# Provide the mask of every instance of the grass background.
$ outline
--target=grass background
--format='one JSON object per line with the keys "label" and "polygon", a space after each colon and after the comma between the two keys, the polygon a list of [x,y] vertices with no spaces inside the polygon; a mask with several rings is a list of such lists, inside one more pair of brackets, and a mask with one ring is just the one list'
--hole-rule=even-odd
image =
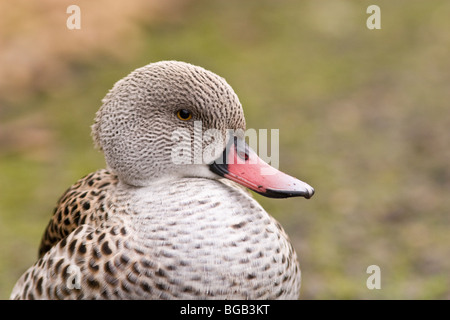
{"label": "grass background", "polygon": [[[281,222],[289,234],[300,257],[303,279],[301,299],[450,299],[450,133],[450,18],[450,2],[442,0],[374,1],[212,0],[130,1],[112,4],[107,1],[76,1],[81,9],[81,30],[68,30],[66,8],[75,1],[39,1],[20,0],[0,3],[0,298],[7,299],[16,280],[35,261],[40,238],[58,198],[76,179],[105,165],[102,155],[92,147],[90,126],[103,97],[115,82],[136,68],[160,60],[177,59],[202,66],[226,78],[239,96],[244,108],[248,128],[280,129],[280,169],[309,183],[316,188],[316,195],[309,201],[302,199],[274,200],[254,195],[267,210]],[[375,3],[381,7],[381,30],[368,30],[366,7]],[[367,267],[374,264],[381,268],[381,290],[367,290]]]}

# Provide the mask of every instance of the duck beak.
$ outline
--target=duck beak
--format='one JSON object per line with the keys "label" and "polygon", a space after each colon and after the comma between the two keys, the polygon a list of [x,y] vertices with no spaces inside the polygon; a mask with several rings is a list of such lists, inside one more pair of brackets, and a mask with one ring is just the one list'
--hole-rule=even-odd
{"label": "duck beak", "polygon": [[264,196],[272,198],[283,198],[300,196],[309,199],[314,193],[314,189],[306,183],[284,173],[276,169],[265,162],[247,145],[245,141],[236,137],[232,137],[229,141],[221,157],[215,160],[210,166],[210,170],[219,175],[242,185]]}

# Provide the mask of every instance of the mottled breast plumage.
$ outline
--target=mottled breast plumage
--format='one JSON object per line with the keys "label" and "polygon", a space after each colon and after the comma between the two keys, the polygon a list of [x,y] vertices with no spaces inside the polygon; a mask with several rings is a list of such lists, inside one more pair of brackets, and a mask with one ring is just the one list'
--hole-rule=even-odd
{"label": "mottled breast plumage", "polygon": [[[131,195],[133,188],[117,186],[117,180],[105,169],[79,180],[62,198],[49,227],[53,224],[61,231],[45,237],[41,248],[42,256],[36,263],[21,279],[25,291],[13,292],[12,298],[29,299],[200,299],[208,298],[229,299],[254,299],[297,298],[300,281],[300,275],[295,252],[281,226],[261,208],[246,191],[217,181],[206,179],[179,179],[148,187],[152,190]],[[69,204],[77,202],[83,206],[83,201],[92,190],[97,195],[89,198],[90,208],[104,208],[92,211],[80,209],[80,219],[73,219],[71,224],[58,223],[59,212]],[[68,281],[76,281],[75,273],[79,271],[80,288],[71,287]],[[103,176],[108,183],[108,192],[99,192]],[[43,247],[50,245],[51,240],[55,244],[44,253]],[[97,185],[89,182],[97,178]],[[56,241],[57,236],[62,236],[60,242]],[[225,193],[226,197],[217,197]]]}

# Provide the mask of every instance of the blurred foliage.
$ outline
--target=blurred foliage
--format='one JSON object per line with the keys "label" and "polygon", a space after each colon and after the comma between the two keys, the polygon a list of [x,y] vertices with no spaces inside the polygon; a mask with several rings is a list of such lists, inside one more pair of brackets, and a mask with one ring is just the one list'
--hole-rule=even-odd
{"label": "blurred foliage", "polygon": [[[136,68],[154,61],[176,59],[202,66],[226,78],[238,94],[244,107],[248,128],[280,128],[280,169],[309,183],[316,188],[316,195],[309,201],[302,199],[274,200],[254,195],[283,225],[294,243],[302,265],[302,299],[450,299],[450,198],[448,194],[450,183],[450,58],[450,1],[337,1],[329,0],[313,1],[247,1],[227,0],[129,1],[112,5],[107,1],[76,1],[82,12],[81,30],[68,30],[66,9],[73,1],[22,1],[0,3],[0,298],[7,298],[16,280],[36,259],[39,241],[58,197],[79,177],[104,166],[103,156],[92,147],[90,125],[103,97],[115,82]],[[381,7],[381,30],[368,30],[366,7],[375,3]],[[381,290],[368,290],[366,268],[373,264],[381,266]]]}

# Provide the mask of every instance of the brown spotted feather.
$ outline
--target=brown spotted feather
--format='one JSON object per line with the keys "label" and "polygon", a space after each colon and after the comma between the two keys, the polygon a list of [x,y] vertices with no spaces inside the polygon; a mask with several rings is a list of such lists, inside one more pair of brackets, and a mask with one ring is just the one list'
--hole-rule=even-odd
{"label": "brown spotted feather", "polygon": [[81,225],[87,223],[97,223],[105,220],[104,200],[106,195],[116,186],[118,181],[117,176],[104,169],[102,169],[88,175],[79,180],[65,192],[59,200],[54,210],[54,213],[43,235],[39,249],[39,259],[57,243],[68,235]]}

